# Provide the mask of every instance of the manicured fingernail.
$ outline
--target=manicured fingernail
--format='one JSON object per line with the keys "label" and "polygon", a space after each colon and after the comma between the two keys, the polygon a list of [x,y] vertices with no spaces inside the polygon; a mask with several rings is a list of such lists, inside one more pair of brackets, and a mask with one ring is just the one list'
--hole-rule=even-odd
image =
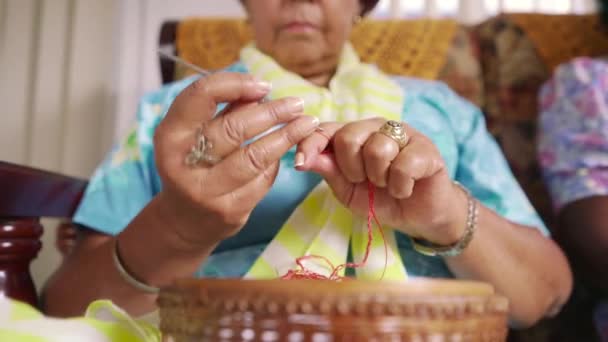
{"label": "manicured fingernail", "polygon": [[294,167],[299,167],[304,165],[305,161],[305,157],[303,153],[301,152],[297,152],[294,159]]}
{"label": "manicured fingernail", "polygon": [[256,82],[256,86],[261,90],[265,92],[269,92],[272,88],[272,84],[268,82],[261,80],[257,80]]}
{"label": "manicured fingernail", "polygon": [[314,126],[318,126],[320,123],[320,122],[319,118],[315,117],[314,117],[312,121],[312,122]]}
{"label": "manicured fingernail", "polygon": [[304,101],[302,98],[296,97],[289,97],[287,98],[286,99],[288,108],[289,106],[289,111],[294,113],[297,112],[302,112],[304,109]]}

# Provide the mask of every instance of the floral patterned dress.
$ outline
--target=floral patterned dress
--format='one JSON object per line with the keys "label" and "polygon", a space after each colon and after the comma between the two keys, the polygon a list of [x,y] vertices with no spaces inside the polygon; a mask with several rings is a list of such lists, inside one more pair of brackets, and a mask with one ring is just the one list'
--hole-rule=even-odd
{"label": "floral patterned dress", "polygon": [[[540,93],[541,115],[539,129],[539,160],[542,167],[545,181],[550,191],[555,209],[558,210],[570,203],[586,197],[608,195],[608,63],[600,60],[588,58],[579,58],[557,68],[553,78],[546,83]],[[608,300],[597,306],[594,319],[597,330],[602,336],[602,341],[608,341]]]}

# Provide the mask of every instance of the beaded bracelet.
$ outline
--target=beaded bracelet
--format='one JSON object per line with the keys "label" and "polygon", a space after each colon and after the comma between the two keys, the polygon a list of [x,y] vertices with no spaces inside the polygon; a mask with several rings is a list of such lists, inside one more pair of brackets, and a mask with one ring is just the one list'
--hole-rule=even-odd
{"label": "beaded bracelet", "polygon": [[456,242],[450,245],[440,245],[421,239],[415,238],[411,238],[412,244],[416,251],[424,255],[431,256],[452,257],[460,255],[469,244],[473,237],[477,227],[478,211],[477,200],[472,195],[468,189],[458,182],[453,182],[467,194],[467,218],[465,231],[462,237]]}
{"label": "beaded bracelet", "polygon": [[136,278],[128,272],[124,266],[119,254],[118,245],[118,241],[115,237],[112,249],[112,256],[114,264],[117,270],[123,279],[129,284],[135,288],[141,291],[152,294],[157,294],[161,291],[159,288],[144,283]]}

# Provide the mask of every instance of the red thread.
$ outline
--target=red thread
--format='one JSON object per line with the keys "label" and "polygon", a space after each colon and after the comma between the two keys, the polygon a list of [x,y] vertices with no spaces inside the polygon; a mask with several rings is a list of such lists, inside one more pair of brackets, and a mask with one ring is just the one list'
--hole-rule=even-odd
{"label": "red thread", "polygon": [[[340,276],[338,272],[348,268],[354,269],[364,267],[367,263],[370,252],[373,239],[373,224],[376,223],[384,243],[385,255],[385,262],[383,272],[380,279],[383,279],[387,268],[388,258],[388,248],[382,227],[376,215],[374,206],[375,194],[375,187],[372,183],[368,181],[368,206],[367,225],[368,239],[365,253],[363,259],[360,263],[344,263],[335,267],[326,257],[318,255],[310,255],[299,257],[295,261],[299,268],[294,270],[290,270],[279,279],[288,280],[301,279],[324,280],[340,281],[347,280],[347,277]],[[315,259],[327,264],[332,271],[328,277],[308,269],[303,263],[304,261]],[[333,151],[330,137],[321,130],[316,131],[329,139],[330,143],[321,154],[332,154]]]}

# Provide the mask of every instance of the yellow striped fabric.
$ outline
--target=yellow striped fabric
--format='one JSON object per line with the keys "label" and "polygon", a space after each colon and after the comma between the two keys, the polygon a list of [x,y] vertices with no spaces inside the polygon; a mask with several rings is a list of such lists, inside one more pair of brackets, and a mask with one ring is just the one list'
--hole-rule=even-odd
{"label": "yellow striped fabric", "polygon": [[161,334],[156,321],[150,322],[146,318],[138,319],[132,318],[124,311],[107,300],[99,300],[90,304],[84,316],[66,319],[47,317],[37,310],[27,304],[4,297],[0,297],[0,341],[49,342],[82,341],[105,342],[161,342]]}
{"label": "yellow striped fabric", "polygon": [[[241,50],[240,57],[250,73],[259,78],[271,82],[274,87],[269,98],[274,99],[290,96],[300,96],[305,102],[305,114],[317,116],[321,121],[336,121],[343,122],[381,116],[389,120],[400,120],[404,98],[401,87],[374,67],[361,62],[350,44],[345,44],[337,71],[327,88],[315,86],[298,75],[285,70],[271,58],[252,45],[247,46]],[[284,275],[287,271],[297,269],[296,258],[308,255],[319,255],[325,257],[335,266],[345,263],[350,249],[354,263],[362,261],[368,241],[367,218],[356,217],[335,198],[330,188],[325,182],[321,182],[301,203],[246,274],[245,278],[262,279],[274,278]],[[407,279],[407,273],[397,247],[394,231],[388,227],[383,227],[388,248],[386,254],[380,232],[374,228],[371,252],[365,267],[356,269],[357,277],[363,279],[380,279],[384,271],[383,279],[397,281]],[[329,275],[332,268],[314,258],[304,261],[307,268],[320,274]]]}

